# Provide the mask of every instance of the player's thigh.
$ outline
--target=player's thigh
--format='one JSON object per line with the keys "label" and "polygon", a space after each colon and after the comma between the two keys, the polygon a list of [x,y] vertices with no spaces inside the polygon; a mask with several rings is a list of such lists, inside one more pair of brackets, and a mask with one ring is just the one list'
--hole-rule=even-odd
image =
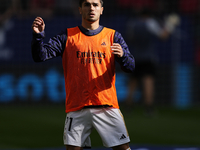
{"label": "player's thigh", "polygon": [[119,109],[109,108],[103,108],[101,112],[95,113],[93,115],[93,123],[95,128],[101,137],[104,146],[107,147],[114,147],[116,146],[125,144],[130,142],[130,140],[123,117]]}
{"label": "player's thigh", "polygon": [[[81,109],[83,110],[72,112],[70,112],[67,114],[65,123],[63,141],[64,139],[64,145],[72,145],[76,147],[91,147],[91,144],[89,135],[91,134],[92,126],[90,119],[90,115],[89,114],[90,112],[86,109]],[[71,149],[75,147],[73,147],[67,146]]]}

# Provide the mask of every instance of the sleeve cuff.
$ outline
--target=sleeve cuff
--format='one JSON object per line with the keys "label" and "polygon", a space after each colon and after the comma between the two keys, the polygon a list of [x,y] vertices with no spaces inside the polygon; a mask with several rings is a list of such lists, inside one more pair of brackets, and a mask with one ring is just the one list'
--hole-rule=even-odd
{"label": "sleeve cuff", "polygon": [[37,33],[33,32],[33,36],[37,38],[44,38],[45,36],[45,32],[43,31],[39,33]]}

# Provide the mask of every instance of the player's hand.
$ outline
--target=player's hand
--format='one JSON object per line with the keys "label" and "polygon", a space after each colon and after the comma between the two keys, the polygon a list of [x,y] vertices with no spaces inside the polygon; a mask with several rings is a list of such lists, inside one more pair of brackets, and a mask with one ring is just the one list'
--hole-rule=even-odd
{"label": "player's hand", "polygon": [[171,14],[165,18],[165,26],[166,30],[170,33],[172,33],[176,27],[177,26],[179,25],[181,21],[179,16],[176,14]]}
{"label": "player's hand", "polygon": [[35,33],[39,33],[43,31],[44,31],[45,27],[45,24],[42,18],[41,17],[37,17],[37,19],[36,17],[32,25],[32,29]]}
{"label": "player's hand", "polygon": [[122,57],[124,53],[122,48],[120,44],[118,43],[113,43],[112,47],[111,45],[111,50],[114,52],[111,52],[119,57]]}

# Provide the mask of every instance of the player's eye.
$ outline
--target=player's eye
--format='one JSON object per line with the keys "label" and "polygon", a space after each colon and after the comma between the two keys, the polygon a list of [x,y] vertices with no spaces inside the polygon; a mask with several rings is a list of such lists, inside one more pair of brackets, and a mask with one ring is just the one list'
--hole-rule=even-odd
{"label": "player's eye", "polygon": [[93,6],[96,7],[100,5],[98,3],[94,3]]}
{"label": "player's eye", "polygon": [[84,6],[88,7],[89,5],[90,7],[90,3],[86,3],[88,2],[84,3]]}

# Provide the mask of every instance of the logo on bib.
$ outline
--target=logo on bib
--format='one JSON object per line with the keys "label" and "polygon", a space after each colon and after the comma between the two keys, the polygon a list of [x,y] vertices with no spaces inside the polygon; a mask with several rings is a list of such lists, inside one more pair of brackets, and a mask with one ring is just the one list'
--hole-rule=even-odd
{"label": "logo on bib", "polygon": [[106,46],[106,43],[104,42],[100,45],[105,46]]}

